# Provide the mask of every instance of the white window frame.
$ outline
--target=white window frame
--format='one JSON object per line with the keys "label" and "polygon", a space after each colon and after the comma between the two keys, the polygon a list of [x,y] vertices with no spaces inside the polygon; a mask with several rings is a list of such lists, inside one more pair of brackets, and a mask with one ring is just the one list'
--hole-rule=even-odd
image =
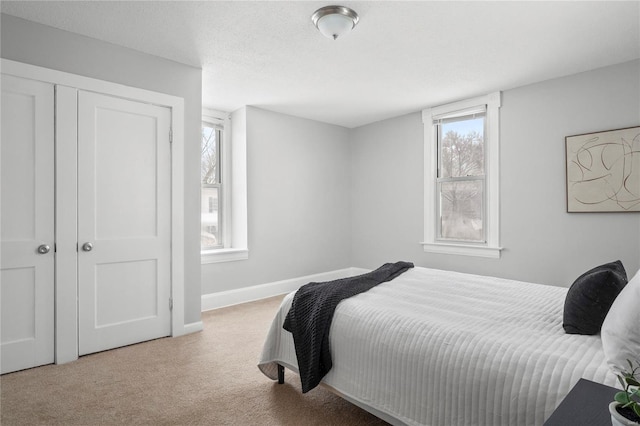
{"label": "white window frame", "polygon": [[[427,109],[422,111],[422,119],[424,127],[424,239],[422,243],[425,252],[474,256],[493,258],[499,258],[502,250],[499,243],[499,111],[501,104],[501,92],[495,92],[487,95]],[[485,242],[479,243],[469,243],[441,240],[437,239],[438,219],[438,200],[437,181],[438,151],[437,130],[433,122],[435,118],[446,118],[467,115],[468,112],[486,105],[484,150],[485,148],[485,173],[484,212]]]}
{"label": "white window frame", "polygon": [[246,140],[239,138],[233,140],[232,136],[231,113],[202,108],[202,121],[220,126],[222,130],[222,139],[220,143],[220,179],[222,188],[219,194],[219,203],[222,226],[219,230],[223,243],[220,247],[201,251],[201,264],[235,261],[248,259],[248,251],[246,233]]}

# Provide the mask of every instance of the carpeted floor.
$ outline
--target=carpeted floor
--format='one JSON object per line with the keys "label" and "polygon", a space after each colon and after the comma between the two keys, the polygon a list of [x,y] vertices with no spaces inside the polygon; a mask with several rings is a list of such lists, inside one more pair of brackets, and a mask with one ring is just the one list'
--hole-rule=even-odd
{"label": "carpeted floor", "polygon": [[51,365],[0,376],[0,423],[4,426],[17,425],[225,425],[387,425],[382,421],[320,387],[302,396],[298,376],[288,370],[285,385],[279,385],[262,375],[256,366],[267,330],[282,298],[278,297],[203,313],[204,331],[177,338],[166,338],[82,357],[77,361],[62,365]]}

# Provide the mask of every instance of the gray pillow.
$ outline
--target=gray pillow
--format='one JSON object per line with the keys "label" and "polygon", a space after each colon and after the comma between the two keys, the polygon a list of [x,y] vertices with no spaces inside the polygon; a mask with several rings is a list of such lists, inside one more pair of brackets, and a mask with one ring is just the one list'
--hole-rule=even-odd
{"label": "gray pillow", "polygon": [[563,327],[566,333],[571,334],[593,335],[599,333],[605,318],[615,299],[627,283],[627,274],[620,260],[608,263],[589,270],[576,279],[568,291],[565,301],[563,319]]}

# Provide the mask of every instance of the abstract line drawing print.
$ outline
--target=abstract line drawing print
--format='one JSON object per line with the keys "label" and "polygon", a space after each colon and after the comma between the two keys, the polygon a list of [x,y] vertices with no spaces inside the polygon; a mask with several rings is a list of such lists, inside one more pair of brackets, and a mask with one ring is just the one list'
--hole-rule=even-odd
{"label": "abstract line drawing print", "polygon": [[567,181],[567,212],[640,212],[640,127],[630,128],[566,137]]}

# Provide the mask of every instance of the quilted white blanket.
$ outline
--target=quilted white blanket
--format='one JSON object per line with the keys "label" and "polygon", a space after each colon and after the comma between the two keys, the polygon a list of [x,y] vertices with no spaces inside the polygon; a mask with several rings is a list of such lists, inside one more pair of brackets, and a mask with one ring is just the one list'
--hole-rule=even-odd
{"label": "quilted white blanket", "polygon": [[[562,328],[563,303],[568,289],[495,278],[415,267],[393,280],[340,303],[335,312],[330,334],[333,368],[322,381],[349,400],[394,424],[425,425],[542,425],[564,397],[581,377],[613,386],[617,382],[605,363],[600,336],[567,335]],[[271,326],[259,363],[262,372],[273,380],[277,378],[277,363],[297,371],[296,357],[291,334],[281,327],[291,304],[292,292],[284,300]]]}

